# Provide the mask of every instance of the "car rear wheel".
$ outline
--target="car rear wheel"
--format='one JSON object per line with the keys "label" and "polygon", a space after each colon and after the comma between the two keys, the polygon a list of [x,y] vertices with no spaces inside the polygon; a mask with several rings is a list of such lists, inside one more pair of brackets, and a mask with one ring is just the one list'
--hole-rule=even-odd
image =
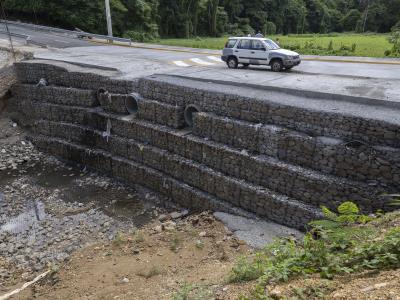
{"label": "car rear wheel", "polygon": [[272,71],[277,72],[278,72],[282,71],[283,67],[283,64],[281,60],[275,59],[277,60],[272,61],[271,66]]}
{"label": "car rear wheel", "polygon": [[234,57],[229,57],[227,61],[227,63],[228,67],[232,69],[236,69],[238,66],[238,62],[236,58]]}

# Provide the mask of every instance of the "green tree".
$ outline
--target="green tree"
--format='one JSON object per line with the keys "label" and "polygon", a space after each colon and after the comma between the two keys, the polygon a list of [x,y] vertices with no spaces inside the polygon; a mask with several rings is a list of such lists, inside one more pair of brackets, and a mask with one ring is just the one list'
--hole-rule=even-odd
{"label": "green tree", "polygon": [[[163,37],[182,37],[186,38],[201,35],[218,36],[225,33],[246,34],[260,30],[270,34],[274,32],[286,34],[293,33],[319,33],[349,31],[364,31],[389,32],[394,25],[400,20],[400,0],[220,0],[110,0],[113,20],[113,27],[115,34],[128,36],[141,40],[155,39],[159,35]],[[103,34],[107,33],[106,26],[104,0],[3,0],[6,12],[10,18],[46,25],[50,25],[70,29],[79,28],[86,31]]]}

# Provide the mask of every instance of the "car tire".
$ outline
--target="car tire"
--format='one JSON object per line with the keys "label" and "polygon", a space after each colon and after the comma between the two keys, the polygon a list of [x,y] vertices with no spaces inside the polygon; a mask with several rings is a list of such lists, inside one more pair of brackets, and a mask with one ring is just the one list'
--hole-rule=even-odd
{"label": "car tire", "polygon": [[229,57],[227,61],[227,64],[228,68],[233,69],[237,69],[238,67],[238,59],[237,61],[236,57]]}
{"label": "car tire", "polygon": [[271,62],[271,70],[274,72],[281,72],[283,68],[283,64],[281,60],[277,59],[276,59]]}

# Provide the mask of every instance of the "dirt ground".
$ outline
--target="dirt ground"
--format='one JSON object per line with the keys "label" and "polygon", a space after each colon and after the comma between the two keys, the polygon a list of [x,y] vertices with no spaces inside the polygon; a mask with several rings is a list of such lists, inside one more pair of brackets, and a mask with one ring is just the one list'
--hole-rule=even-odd
{"label": "dirt ground", "polygon": [[[64,265],[51,276],[32,288],[21,294],[16,299],[166,299],[236,299],[244,290],[239,286],[232,287],[226,286],[227,277],[231,268],[238,257],[242,255],[249,254],[252,250],[241,241],[237,239],[219,222],[215,220],[212,214],[203,213],[199,215],[191,216],[179,221],[156,222],[148,225],[132,234],[121,234],[111,243],[92,246],[73,255],[70,261]],[[185,294],[191,294],[192,298],[185,298]]]}
{"label": "dirt ground", "polygon": [[[229,284],[227,281],[231,267],[239,257],[254,252],[245,243],[234,237],[224,225],[214,219],[213,214],[204,213],[176,221],[154,222],[131,234],[121,234],[113,242],[95,245],[74,254],[69,261],[44,280],[12,299],[175,299],[237,299],[242,295],[250,295],[255,282],[243,284]],[[380,272],[368,272],[340,277],[333,280],[326,280],[315,276],[298,278],[287,283],[268,287],[268,293],[272,299],[311,299],[360,300],[369,299],[380,300],[386,299],[395,300],[400,299],[400,270],[389,270]]]}

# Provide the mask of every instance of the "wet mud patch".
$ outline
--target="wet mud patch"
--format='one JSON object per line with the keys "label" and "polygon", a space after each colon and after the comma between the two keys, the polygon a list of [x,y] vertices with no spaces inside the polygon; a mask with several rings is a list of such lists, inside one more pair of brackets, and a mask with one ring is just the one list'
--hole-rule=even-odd
{"label": "wet mud patch", "polygon": [[154,211],[155,207],[153,203],[149,202],[144,202],[140,199],[140,195],[134,190],[130,188],[118,188],[104,189],[94,185],[86,185],[75,188],[71,186],[63,190],[63,199],[70,203],[74,203],[81,207],[96,206],[105,214],[110,217],[115,218],[121,221],[130,222],[136,226],[141,226],[151,221],[154,216]]}

